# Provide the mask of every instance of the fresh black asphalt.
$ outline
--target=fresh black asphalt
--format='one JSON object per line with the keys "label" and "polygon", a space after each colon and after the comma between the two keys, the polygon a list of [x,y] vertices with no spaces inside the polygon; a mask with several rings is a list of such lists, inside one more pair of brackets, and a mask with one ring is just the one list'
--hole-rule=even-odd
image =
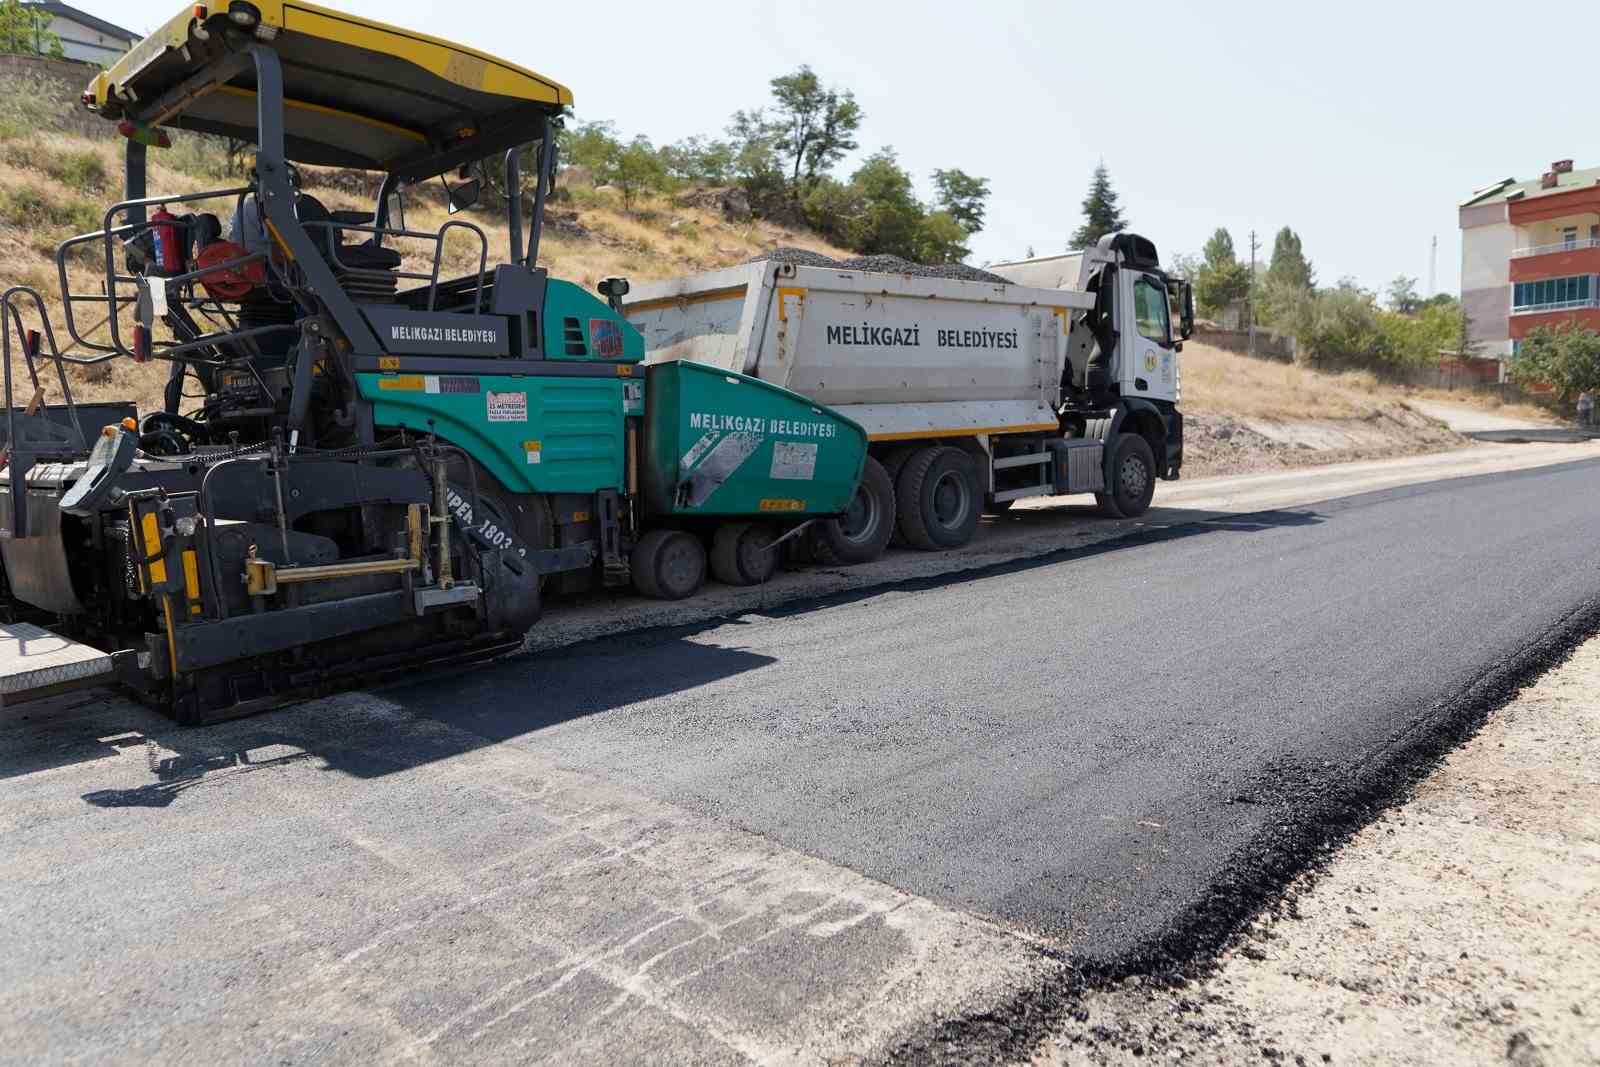
{"label": "fresh black asphalt", "polygon": [[1062,940],[1076,958],[1107,961],[1133,950],[1178,919],[1297,798],[1360,776],[1427,719],[1600,598],[1600,464],[1586,463],[1407,487],[1298,509],[1180,527],[1061,555],[696,629],[620,637],[387,692],[416,714],[437,715],[490,741],[525,736],[572,768],[624,779],[660,796],[918,894]]}

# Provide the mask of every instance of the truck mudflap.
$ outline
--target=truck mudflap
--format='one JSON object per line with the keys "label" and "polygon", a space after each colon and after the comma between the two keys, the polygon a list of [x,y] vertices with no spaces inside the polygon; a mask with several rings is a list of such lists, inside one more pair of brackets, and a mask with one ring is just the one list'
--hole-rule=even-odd
{"label": "truck mudflap", "polygon": [[649,366],[641,486],[647,514],[654,517],[721,516],[807,517],[842,513],[853,497],[865,463],[868,443],[866,432],[855,422],[796,393],[744,375],[689,361],[672,361]]}

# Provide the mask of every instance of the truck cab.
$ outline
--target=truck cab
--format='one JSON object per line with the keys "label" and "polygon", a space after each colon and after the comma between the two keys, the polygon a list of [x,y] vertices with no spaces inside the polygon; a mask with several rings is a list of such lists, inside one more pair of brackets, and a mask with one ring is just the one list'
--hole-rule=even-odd
{"label": "truck cab", "polygon": [[[1095,307],[1074,319],[1070,349],[1070,375],[1063,383],[1063,397],[1073,406],[1106,407],[1110,398],[1139,398],[1174,406],[1179,400],[1178,354],[1193,329],[1193,301],[1191,283],[1162,271],[1154,243],[1135,234],[1112,234],[1080,256],[1076,288],[1096,295]],[[1179,311],[1174,323],[1174,305]]]}
{"label": "truck cab", "polygon": [[1177,479],[1182,463],[1179,354],[1193,330],[1194,309],[1191,283],[1162,269],[1155,243],[1137,234],[1121,233],[1104,236],[1094,247],[1067,254],[989,266],[989,270],[1018,284],[1078,291],[1092,296],[1092,305],[1071,317],[1059,395],[1061,427],[1068,440],[1088,439],[1103,442],[1104,490],[1097,494],[1102,511],[1132,517],[1149,505],[1153,478]]}

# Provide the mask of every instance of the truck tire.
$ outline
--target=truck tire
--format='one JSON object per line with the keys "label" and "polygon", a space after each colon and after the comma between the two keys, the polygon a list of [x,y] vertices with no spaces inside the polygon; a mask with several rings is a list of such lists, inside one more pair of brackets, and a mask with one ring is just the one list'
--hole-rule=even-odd
{"label": "truck tire", "polygon": [[897,488],[897,508],[900,531],[911,547],[930,551],[957,547],[970,541],[976,531],[981,511],[981,499],[975,465],[967,453],[951,447],[935,446],[922,449],[910,459],[902,471]]}
{"label": "truck tire", "polygon": [[846,512],[842,515],[818,521],[813,543],[816,554],[822,562],[844,565],[854,565],[871,561],[881,556],[895,527],[896,495],[894,485],[881,463],[868,455],[865,462],[860,484]]}
{"label": "truck tire", "polygon": [[[884,455],[883,464],[892,484],[897,486],[900,474],[908,460],[919,449],[918,445],[901,445],[890,450]],[[897,522],[891,534],[890,545],[904,547],[905,543]]]}
{"label": "truck tire", "polygon": [[734,522],[720,526],[714,536],[710,560],[712,574],[720,581],[730,585],[743,586],[763,583],[769,579],[777,568],[779,551],[773,547],[775,539],[770,528],[762,524],[746,522]]}
{"label": "truck tire", "polygon": [[1135,518],[1141,515],[1148,509],[1153,498],[1156,476],[1154,457],[1149,445],[1140,435],[1123,432],[1107,443],[1112,456],[1110,471],[1111,482],[1106,492],[1096,494],[1096,499],[1102,513],[1110,517]]}
{"label": "truck tire", "polygon": [[706,570],[706,555],[704,547],[698,539],[684,531],[659,529],[647,532],[636,545],[631,555],[630,568],[635,587],[641,594],[658,599],[680,600],[692,595],[703,584]]}

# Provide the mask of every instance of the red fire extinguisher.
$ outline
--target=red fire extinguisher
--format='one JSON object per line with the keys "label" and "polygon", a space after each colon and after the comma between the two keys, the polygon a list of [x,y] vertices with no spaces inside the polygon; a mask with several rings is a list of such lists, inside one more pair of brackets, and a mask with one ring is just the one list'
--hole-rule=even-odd
{"label": "red fire extinguisher", "polygon": [[183,252],[179,234],[179,227],[176,216],[167,211],[166,206],[162,205],[158,210],[151,215],[152,231],[155,244],[157,265],[163,273],[175,275],[183,271]]}

